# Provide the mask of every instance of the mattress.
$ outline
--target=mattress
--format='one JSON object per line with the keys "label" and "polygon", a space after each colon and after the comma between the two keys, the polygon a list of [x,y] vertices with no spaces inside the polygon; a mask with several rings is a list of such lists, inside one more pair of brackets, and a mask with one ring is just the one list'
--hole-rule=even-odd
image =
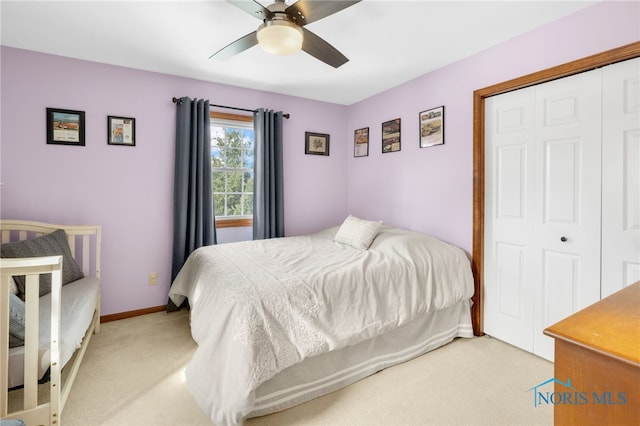
{"label": "mattress", "polygon": [[[99,299],[100,285],[100,279],[86,277],[63,286],[61,294],[60,352],[61,367],[65,366],[80,346],[93,317]],[[39,376],[41,380],[50,366],[50,341],[51,293],[40,297],[39,316]],[[24,384],[24,346],[9,349],[9,360],[8,385],[10,389]]]}

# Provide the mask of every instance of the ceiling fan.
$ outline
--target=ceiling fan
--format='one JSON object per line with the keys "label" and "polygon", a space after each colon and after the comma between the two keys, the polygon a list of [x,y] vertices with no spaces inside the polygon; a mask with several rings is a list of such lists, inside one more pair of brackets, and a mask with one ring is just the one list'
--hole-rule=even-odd
{"label": "ceiling fan", "polygon": [[250,33],[231,43],[213,54],[210,58],[226,59],[250,48],[258,44],[267,51],[274,54],[284,55],[294,53],[301,49],[309,54],[335,68],[339,67],[349,61],[346,57],[326,41],[304,27],[308,24],[338,12],[361,1],[357,0],[348,1],[342,0],[300,0],[293,4],[287,5],[284,0],[277,0],[272,4],[266,7],[254,0],[226,0],[230,3],[263,21],[256,31]]}

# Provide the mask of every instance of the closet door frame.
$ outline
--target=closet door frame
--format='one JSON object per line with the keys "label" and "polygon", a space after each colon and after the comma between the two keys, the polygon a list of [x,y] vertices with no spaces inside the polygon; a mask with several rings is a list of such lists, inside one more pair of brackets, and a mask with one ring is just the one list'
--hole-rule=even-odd
{"label": "closet door frame", "polygon": [[485,99],[488,97],[531,86],[634,58],[640,57],[640,42],[635,42],[627,45],[567,63],[474,91],[473,98],[474,117],[473,130],[473,236],[472,253],[472,265],[475,291],[473,296],[472,315],[474,334],[479,336],[484,334],[484,229],[485,194]]}

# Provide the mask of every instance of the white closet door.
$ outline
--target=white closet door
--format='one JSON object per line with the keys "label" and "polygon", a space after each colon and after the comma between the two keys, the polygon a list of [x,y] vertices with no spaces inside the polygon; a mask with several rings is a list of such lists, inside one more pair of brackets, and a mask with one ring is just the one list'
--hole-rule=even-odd
{"label": "white closet door", "polygon": [[602,297],[605,297],[640,279],[640,57],[603,68],[603,191],[602,266]]}
{"label": "white closet door", "polygon": [[485,99],[485,246],[484,250],[485,330],[488,334],[546,358],[553,359],[553,340],[543,335],[544,328],[600,299],[600,268],[601,92],[600,71],[596,70],[544,84]]}
{"label": "white closet door", "polygon": [[532,289],[532,244],[535,219],[532,214],[535,178],[529,174],[534,169],[535,111],[535,88],[528,88],[485,99],[485,132],[486,148],[485,171],[485,201],[484,328],[486,333],[528,351],[533,352],[532,322],[533,318]]}
{"label": "white closet door", "polygon": [[532,266],[534,315],[533,329],[534,353],[548,359],[553,359],[553,339],[544,335],[542,330],[600,299],[601,151],[601,70],[594,70],[536,86],[536,168],[534,172],[537,186],[532,211],[536,220],[533,246],[536,250],[531,258],[537,263]]}

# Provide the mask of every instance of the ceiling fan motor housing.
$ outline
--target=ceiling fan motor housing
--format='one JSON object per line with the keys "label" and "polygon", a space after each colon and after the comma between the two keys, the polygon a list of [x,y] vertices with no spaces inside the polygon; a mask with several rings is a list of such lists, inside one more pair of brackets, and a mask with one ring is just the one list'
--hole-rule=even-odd
{"label": "ceiling fan motor housing", "polygon": [[303,40],[303,32],[301,28],[291,20],[287,14],[283,12],[275,12],[270,19],[265,19],[263,23],[257,30],[257,38],[260,46],[266,51],[272,54],[283,55],[288,55],[301,51]]}

